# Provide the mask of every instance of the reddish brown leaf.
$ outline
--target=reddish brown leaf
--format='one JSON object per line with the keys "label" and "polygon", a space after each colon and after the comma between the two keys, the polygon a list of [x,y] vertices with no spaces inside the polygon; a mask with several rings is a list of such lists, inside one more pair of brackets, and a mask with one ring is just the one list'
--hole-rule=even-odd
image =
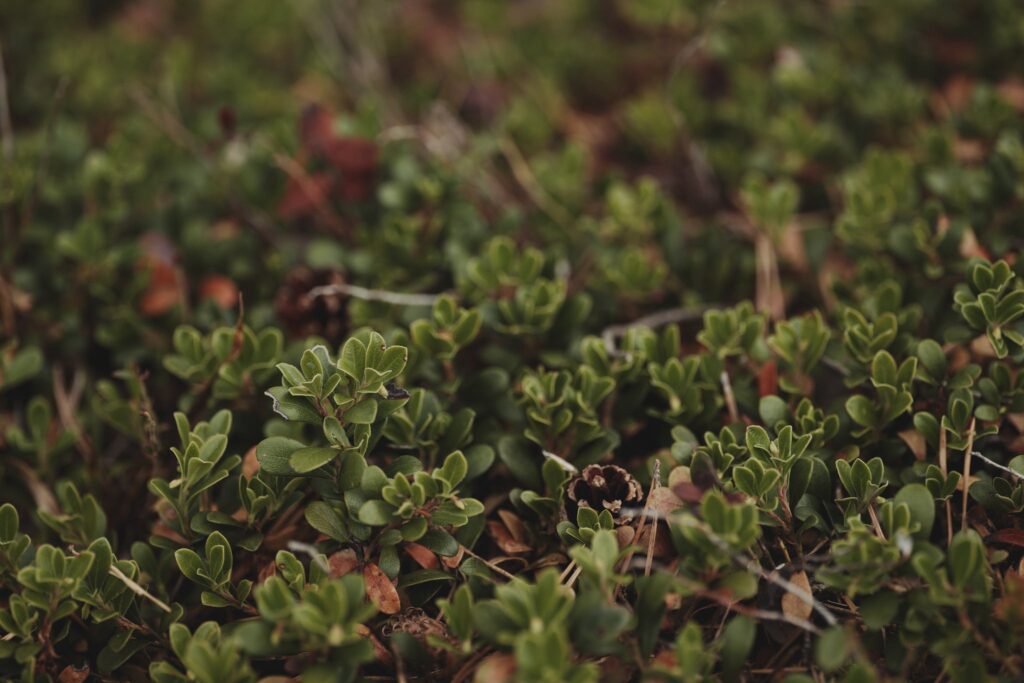
{"label": "reddish brown leaf", "polygon": [[314,154],[321,154],[335,137],[333,130],[333,116],[326,108],[318,104],[310,104],[302,112],[299,124],[299,134],[303,147]]}
{"label": "reddish brown leaf", "polygon": [[310,216],[315,213],[316,207],[326,202],[333,183],[333,179],[330,174],[323,173],[305,175],[302,182],[294,178],[290,178],[285,188],[284,194],[277,206],[276,212],[279,217],[288,220]]}
{"label": "reddish brown leaf", "polygon": [[356,554],[353,549],[343,549],[332,554],[328,559],[330,574],[332,578],[338,578],[352,572],[359,564]]}
{"label": "reddish brown leaf", "polygon": [[1008,528],[998,530],[990,534],[986,540],[1007,544],[1019,547],[1024,547],[1024,530],[1016,528]]}
{"label": "reddish brown leaf", "polygon": [[531,546],[515,540],[507,528],[499,521],[492,520],[487,522],[487,528],[489,533],[495,542],[502,551],[509,554],[527,553],[531,550]]}
{"label": "reddish brown leaf", "polygon": [[381,612],[388,614],[397,614],[401,608],[401,602],[397,590],[392,582],[376,564],[368,563],[363,568],[363,576],[368,596]]}
{"label": "reddish brown leaf", "polygon": [[[811,616],[812,606],[809,601],[803,599],[787,591],[782,597],[781,604],[783,613],[788,616],[806,620]],[[808,597],[812,594],[811,587],[805,572],[801,571],[792,575],[789,579],[790,583],[807,593]]]}
{"label": "reddish brown leaf", "polygon": [[277,571],[276,562],[270,561],[263,565],[258,573],[257,580],[257,584],[262,584],[270,577],[276,575]]}
{"label": "reddish brown leaf", "polygon": [[450,569],[454,569],[460,566],[465,554],[465,547],[460,546],[458,551],[454,556],[448,557],[443,556],[439,559],[443,565]]}
{"label": "reddish brown leaf", "polygon": [[775,360],[769,360],[761,366],[758,372],[758,380],[759,396],[762,397],[776,394],[778,389],[778,372]]}
{"label": "reddish brown leaf", "polygon": [[361,138],[353,137],[342,137],[332,141],[325,151],[329,161],[347,176],[352,175],[365,175],[373,172],[377,164],[378,152],[376,145],[372,142]]}
{"label": "reddish brown leaf", "polygon": [[474,683],[506,683],[513,680],[516,669],[516,661],[514,656],[504,653],[495,653],[481,661],[476,671],[474,678]]}
{"label": "reddish brown leaf", "polygon": [[1017,77],[1012,77],[999,84],[997,91],[1001,98],[1005,101],[1018,112],[1024,113],[1024,80]]}
{"label": "reddish brown leaf", "polygon": [[435,569],[439,567],[439,562],[436,554],[424,546],[412,542],[404,544],[404,549],[410,557],[422,567],[426,569]]}
{"label": "reddish brown leaf", "polygon": [[82,683],[87,680],[90,674],[90,669],[87,664],[80,669],[68,664],[60,673],[58,679],[60,683]]}
{"label": "reddish brown leaf", "polygon": [[903,431],[899,432],[899,436],[910,449],[917,460],[924,460],[926,456],[927,446],[925,439],[916,429],[908,429]]}
{"label": "reddish brown leaf", "polygon": [[522,542],[526,542],[528,539],[526,528],[521,519],[511,511],[502,509],[497,511],[497,513],[515,541]]}
{"label": "reddish brown leaf", "polygon": [[256,446],[253,446],[246,454],[243,459],[242,466],[242,473],[246,480],[251,480],[259,471],[260,467],[256,452]]}
{"label": "reddish brown leaf", "polygon": [[233,309],[238,302],[239,291],[236,285],[231,279],[221,275],[209,275],[202,280],[199,287],[199,294],[200,300],[210,299],[220,307],[224,309]]}

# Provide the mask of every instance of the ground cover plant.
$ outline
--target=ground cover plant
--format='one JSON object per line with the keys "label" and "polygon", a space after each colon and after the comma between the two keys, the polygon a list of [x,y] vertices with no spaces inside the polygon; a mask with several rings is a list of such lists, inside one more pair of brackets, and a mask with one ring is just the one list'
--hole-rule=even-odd
{"label": "ground cover plant", "polygon": [[1024,336],[1024,11],[1015,0],[666,0],[456,1],[0,0],[0,679],[18,681],[454,681],[459,682],[1020,681],[1024,676]]}

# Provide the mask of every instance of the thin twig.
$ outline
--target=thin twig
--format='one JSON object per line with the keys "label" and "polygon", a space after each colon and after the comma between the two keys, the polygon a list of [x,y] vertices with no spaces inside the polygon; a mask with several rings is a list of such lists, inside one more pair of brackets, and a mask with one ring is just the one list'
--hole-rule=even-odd
{"label": "thin twig", "polygon": [[730,419],[730,423],[735,423],[739,422],[739,415],[736,401],[728,372],[724,369],[720,375],[720,380]]}
{"label": "thin twig", "polygon": [[542,455],[547,459],[552,460],[562,469],[572,475],[576,475],[579,474],[579,469],[569,462],[560,456],[548,450],[542,450]]}
{"label": "thin twig", "polygon": [[3,46],[0,42],[0,135],[2,135],[2,149],[5,160],[9,162],[14,158],[14,134],[9,101],[5,66],[3,56]]}
{"label": "thin twig", "polygon": [[980,459],[989,465],[1018,479],[1024,479],[1024,475],[1010,468],[996,462],[976,450],[972,452],[972,456]]}
{"label": "thin twig", "polygon": [[125,574],[116,566],[116,565],[112,564],[109,569],[109,574],[115,577],[123,583],[134,593],[148,600],[165,612],[170,613],[172,610],[168,605],[150,593],[144,588]]}
{"label": "thin twig", "polygon": [[759,619],[785,622],[798,627],[812,634],[820,634],[820,629],[810,621],[780,612],[760,609],[744,605],[733,598],[727,597],[714,591],[700,590],[696,594],[709,599],[730,610],[742,615]]}
{"label": "thin twig", "polygon": [[292,539],[287,542],[287,546],[290,550],[303,553],[309,556],[312,562],[316,563],[323,572],[330,574],[330,567],[323,555],[315,546],[307,543]]}
{"label": "thin twig", "polygon": [[534,175],[528,163],[514,142],[509,137],[502,137],[499,142],[499,146],[509,165],[516,180],[523,188],[534,203],[553,220],[564,227],[571,225],[573,221],[573,217],[566,209],[551,198],[543,188]]}
{"label": "thin twig", "polygon": [[969,498],[968,493],[970,485],[970,475],[971,459],[973,452],[973,446],[975,434],[976,419],[972,417],[968,432],[967,446],[965,452],[964,471],[963,475],[962,510],[961,530],[966,530],[968,517],[967,512]]}
{"label": "thin twig", "polygon": [[582,572],[582,566],[577,566],[577,567],[565,583],[566,586],[572,588],[578,579]]}
{"label": "thin twig", "polygon": [[[76,445],[86,464],[91,469],[95,463],[95,450],[82,428],[77,418],[77,397],[73,397],[68,391],[64,384],[63,371],[60,366],[55,366],[52,370],[53,389],[56,408],[63,427],[74,436]],[[76,371],[74,385],[78,386],[85,380],[80,371]],[[71,391],[80,397],[81,389]]]}
{"label": "thin twig", "polygon": [[653,329],[673,323],[687,322],[700,319],[707,310],[714,308],[716,304],[709,304],[693,307],[683,307],[668,309],[656,312],[627,323],[614,325],[605,328],[600,335],[609,355],[616,356],[628,356],[628,354],[619,351],[615,346],[615,341],[626,334],[632,329],[645,327]]}
{"label": "thin twig", "polygon": [[868,505],[867,510],[876,534],[882,541],[887,540],[879,521],[873,502]]}
{"label": "thin twig", "polygon": [[834,615],[822,604],[806,591],[800,587],[774,573],[768,572],[756,562],[750,558],[734,552],[728,544],[704,522],[691,517],[681,517],[674,520],[678,524],[691,526],[701,529],[715,545],[729,554],[735,563],[788,592],[809,605],[822,616],[831,627],[839,622]]}
{"label": "thin twig", "polygon": [[[940,427],[939,444],[939,463],[944,479],[948,476],[947,462],[948,456],[947,439],[946,430]],[[945,501],[946,517],[947,549],[952,541],[953,532],[952,528],[953,526],[952,503],[950,497],[947,497]]]}
{"label": "thin twig", "polygon": [[[639,523],[636,528],[633,538],[638,540],[644,529],[648,518],[652,519],[652,525],[656,530],[657,522],[657,517],[651,514],[651,496],[660,483],[660,460],[655,460],[653,465],[651,486],[645,499],[644,507],[637,513],[631,510],[622,511],[624,516],[632,514],[639,518]],[[629,553],[621,560],[620,567],[620,572],[630,565],[635,554],[635,546],[631,543]],[[645,575],[649,575],[649,571],[652,561],[651,554],[653,550],[653,541],[649,541],[648,554],[645,561]],[[620,590],[622,586],[617,586],[616,593]]]}
{"label": "thin twig", "polygon": [[511,580],[515,579],[516,577],[499,566],[475,553],[465,546],[461,546],[462,550],[467,554],[476,559],[482,562],[490,568],[500,574]]}
{"label": "thin twig", "polygon": [[315,182],[301,165],[292,158],[279,152],[273,152],[272,154],[275,165],[292,179],[297,184],[304,195],[312,204],[317,213],[328,227],[338,236],[345,237],[349,235],[350,231],[339,216],[331,209]]}
{"label": "thin twig", "polygon": [[432,306],[438,299],[440,295],[436,294],[412,293],[403,293],[377,289],[372,289],[344,283],[338,283],[313,288],[305,296],[310,299],[337,294],[341,294],[369,301],[379,301],[401,306]]}

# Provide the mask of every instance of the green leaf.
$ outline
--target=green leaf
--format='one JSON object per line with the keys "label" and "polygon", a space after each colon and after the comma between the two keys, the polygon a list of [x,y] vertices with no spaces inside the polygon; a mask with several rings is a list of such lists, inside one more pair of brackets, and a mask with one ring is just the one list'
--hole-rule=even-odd
{"label": "green leaf", "polygon": [[186,577],[195,582],[204,585],[208,585],[208,581],[200,576],[200,572],[205,572],[205,564],[198,554],[193,550],[186,548],[182,548],[175,551],[175,560],[180,570]]}
{"label": "green leaf", "polygon": [[310,526],[336,541],[343,542],[349,540],[349,531],[345,522],[333,507],[322,501],[314,501],[305,508],[305,517]]}
{"label": "green leaf", "polygon": [[741,673],[754,643],[757,628],[755,622],[748,617],[740,615],[731,619],[722,633],[722,648],[721,652],[722,674],[723,680],[727,683],[740,680]]}
{"label": "green leaf", "polygon": [[885,627],[895,618],[900,606],[901,599],[899,594],[888,591],[882,591],[864,599],[859,607],[861,617],[868,628],[874,630],[878,630]]}
{"label": "green leaf", "polygon": [[851,418],[858,424],[864,427],[875,427],[876,415],[874,404],[865,396],[857,395],[849,398],[846,403],[846,409]]}
{"label": "green leaf", "polygon": [[422,536],[418,542],[439,555],[447,557],[453,557],[459,552],[459,543],[452,535],[441,529],[435,528],[431,528]]}
{"label": "green leaf", "polygon": [[392,520],[395,507],[382,500],[371,500],[363,505],[358,512],[358,517],[361,522],[370,526],[384,526],[389,524]]}
{"label": "green leaf", "polygon": [[468,470],[468,464],[466,459],[461,451],[456,451],[448,455],[439,473],[442,478],[450,484],[454,489],[464,478]]}
{"label": "green leaf", "polygon": [[288,462],[293,471],[299,473],[307,473],[315,470],[332,461],[338,456],[339,452],[333,448],[323,447],[304,447],[293,452],[289,457]]}
{"label": "green leaf", "polygon": [[377,417],[378,409],[378,402],[372,398],[365,398],[354,405],[354,406],[344,413],[344,419],[346,423],[355,424],[372,424]]}
{"label": "green leaf", "polygon": [[921,528],[915,533],[915,537],[925,540],[929,537],[934,524],[936,501],[929,491],[924,485],[917,483],[911,483],[901,488],[894,498],[896,503],[906,503],[911,510],[911,520],[920,524]]}
{"label": "green leaf", "polygon": [[363,343],[354,337],[347,340],[343,347],[339,361],[339,369],[358,383],[362,381],[365,368],[366,348]]}
{"label": "green leaf", "polygon": [[821,634],[815,643],[815,658],[819,666],[826,672],[833,672],[843,665],[849,655],[849,637],[842,626],[833,626]]}
{"label": "green leaf", "polygon": [[4,503],[0,508],[0,543],[12,541],[15,537],[19,530],[19,518],[17,510],[11,503]]}

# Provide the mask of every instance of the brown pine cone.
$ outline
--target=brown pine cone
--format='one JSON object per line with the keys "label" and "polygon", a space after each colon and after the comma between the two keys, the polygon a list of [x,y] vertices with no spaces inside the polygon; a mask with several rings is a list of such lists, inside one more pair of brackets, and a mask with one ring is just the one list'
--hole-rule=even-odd
{"label": "brown pine cone", "polygon": [[565,509],[568,520],[575,523],[578,507],[588,507],[598,511],[609,510],[616,519],[616,524],[626,524],[630,522],[629,518],[621,515],[621,511],[625,508],[639,507],[643,500],[643,490],[638,481],[625,469],[616,465],[594,465],[586,466],[579,475],[570,480],[566,486],[566,494]]}

